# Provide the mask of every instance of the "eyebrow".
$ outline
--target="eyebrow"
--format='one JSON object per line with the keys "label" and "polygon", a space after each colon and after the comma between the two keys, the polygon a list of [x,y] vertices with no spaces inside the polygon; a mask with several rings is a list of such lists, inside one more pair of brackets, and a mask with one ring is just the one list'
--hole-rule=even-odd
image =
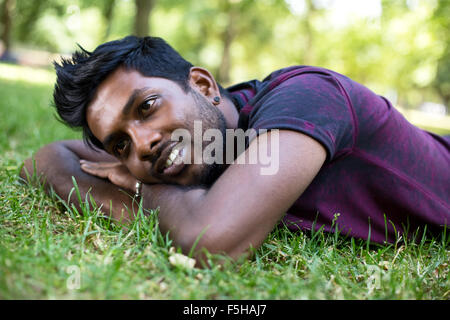
{"label": "eyebrow", "polygon": [[124,106],[122,110],[122,115],[128,115],[131,109],[134,104],[137,97],[143,92],[149,89],[148,87],[142,87],[144,88],[137,89],[136,88],[130,96],[127,102]]}
{"label": "eyebrow", "polygon": [[[130,96],[125,104],[122,109],[122,115],[126,116],[127,115],[129,114],[135,102],[137,97],[144,92],[150,88],[148,87],[142,87],[144,88],[135,89]],[[102,142],[103,146],[106,150],[109,145],[116,137],[116,133],[110,133]]]}

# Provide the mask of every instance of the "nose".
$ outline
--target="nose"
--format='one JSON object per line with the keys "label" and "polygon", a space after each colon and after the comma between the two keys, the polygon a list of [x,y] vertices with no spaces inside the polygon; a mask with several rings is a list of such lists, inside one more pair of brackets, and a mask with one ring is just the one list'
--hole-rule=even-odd
{"label": "nose", "polygon": [[139,160],[144,161],[148,160],[153,161],[152,159],[155,155],[156,147],[162,139],[162,134],[158,131],[150,128],[139,126],[140,127],[136,127],[130,128],[130,135],[134,143],[135,151],[137,156]]}

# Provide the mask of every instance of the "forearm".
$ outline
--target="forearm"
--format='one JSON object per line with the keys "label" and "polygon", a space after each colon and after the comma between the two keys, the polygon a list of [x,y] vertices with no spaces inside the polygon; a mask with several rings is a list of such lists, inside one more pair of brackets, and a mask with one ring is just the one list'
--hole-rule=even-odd
{"label": "forearm", "polygon": [[217,214],[221,210],[216,206],[221,204],[210,195],[210,189],[198,188],[188,188],[181,186],[157,184],[155,185],[143,185],[143,208],[159,208],[159,220],[161,232],[168,232],[175,245],[181,247],[183,253],[188,254],[195,244],[194,256],[200,267],[206,260],[204,249],[213,254],[224,254],[234,259],[249,256],[249,247],[257,247],[261,244],[248,238],[245,234],[249,234],[241,229],[246,226],[234,227],[226,217],[221,218],[221,213]]}
{"label": "forearm", "polygon": [[199,212],[197,212],[198,205],[205,197],[207,190],[202,188],[192,188],[174,185],[155,184],[153,185],[143,185],[142,191],[143,195],[143,208],[159,208],[159,217],[160,228],[163,233],[170,232],[170,236],[176,245],[180,246],[184,252],[189,252],[195,240],[195,236],[196,231],[201,224]]}
{"label": "forearm", "polygon": [[[79,162],[81,155],[68,148],[64,143],[58,142],[43,147],[34,156],[36,172],[36,176],[40,178],[40,182],[44,184],[47,192],[52,188],[62,199],[74,204],[80,210],[80,205],[75,191],[71,193],[74,186],[71,177],[75,177],[83,202],[86,198],[88,191],[96,201],[97,206],[102,206],[101,210],[106,214],[110,215],[117,220],[123,219],[130,220],[126,207],[131,209],[132,199],[126,192],[104,179],[97,178],[82,171]],[[27,159],[20,174],[21,177],[26,180],[28,176],[33,176],[34,170],[33,159]]]}
{"label": "forearm", "polygon": [[278,170],[273,174],[260,174],[265,165],[261,163],[240,165],[240,160],[260,150],[271,150],[272,137],[278,138],[277,135],[267,134],[265,140],[260,136],[252,142],[246,152],[240,155],[235,164],[230,165],[208,190],[195,189],[187,190],[175,187],[168,188],[153,186],[145,186],[151,207],[160,206],[160,219],[163,230],[170,230],[170,235],[182,248],[184,252],[188,252],[198,236],[202,236],[195,248],[197,254],[205,247],[210,253],[224,253],[235,259],[252,252],[251,248],[259,248],[267,236],[277,223],[308,186],[319,171],[326,158],[326,151],[317,141],[305,135],[286,130],[281,132],[279,138],[284,143],[274,144],[276,153]]}

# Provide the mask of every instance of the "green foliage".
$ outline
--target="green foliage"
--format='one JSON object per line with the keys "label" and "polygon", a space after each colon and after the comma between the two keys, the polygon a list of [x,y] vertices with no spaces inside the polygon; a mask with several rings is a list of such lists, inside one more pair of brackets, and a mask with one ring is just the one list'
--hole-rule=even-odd
{"label": "green foliage", "polygon": [[450,37],[449,33],[450,27],[450,21],[448,17],[450,16],[450,1],[441,1],[435,11],[433,16],[435,31],[438,37],[442,40],[445,45],[444,52],[438,60],[438,64],[436,77],[434,80],[433,85],[442,98],[447,107],[450,103]]}
{"label": "green foliage", "polygon": [[[349,76],[406,108],[415,108],[425,101],[441,102],[448,105],[450,88],[449,71],[449,0],[366,0],[363,6],[359,1],[277,0],[192,0],[180,1],[156,1],[150,17],[152,35],[163,37],[193,63],[209,68],[224,85],[256,78],[261,79],[274,70],[294,64],[305,64],[321,66],[335,70]],[[16,1],[13,25],[13,37],[17,42],[66,53],[74,51],[77,42],[90,51],[104,41],[119,38],[132,33],[135,14],[134,1],[126,0],[48,0]]]}

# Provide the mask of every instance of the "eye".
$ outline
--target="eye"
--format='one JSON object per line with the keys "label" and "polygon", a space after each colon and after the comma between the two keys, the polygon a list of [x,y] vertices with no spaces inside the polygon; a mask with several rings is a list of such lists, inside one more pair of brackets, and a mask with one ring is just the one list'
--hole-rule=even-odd
{"label": "eye", "polygon": [[140,105],[139,110],[142,115],[144,115],[151,111],[153,108],[156,102],[157,98],[156,96],[153,96],[147,99]]}
{"label": "eye", "polygon": [[127,140],[123,139],[121,139],[115,144],[113,148],[113,152],[116,156],[120,156],[124,154],[128,145],[128,144]]}

